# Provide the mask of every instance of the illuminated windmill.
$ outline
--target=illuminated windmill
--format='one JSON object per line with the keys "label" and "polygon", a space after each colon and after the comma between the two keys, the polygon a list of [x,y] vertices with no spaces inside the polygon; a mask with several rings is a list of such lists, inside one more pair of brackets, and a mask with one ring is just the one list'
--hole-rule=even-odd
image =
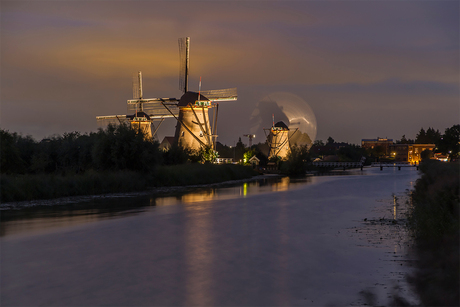
{"label": "illuminated windmill", "polygon": [[[126,122],[130,124],[132,128],[142,130],[147,138],[152,139],[154,138],[159,128],[165,119],[178,114],[178,107],[174,108],[177,102],[176,98],[156,98],[144,99],[143,96],[142,73],[140,70],[133,78],[133,99],[127,101],[127,107],[128,111],[133,113],[130,115],[121,115],[99,116],[96,117],[97,121],[102,124],[106,124],[110,123],[115,124]],[[164,104],[171,105],[168,110],[165,109]],[[154,122],[158,122],[156,126],[155,126]]]}
{"label": "illuminated windmill", "polygon": [[[237,88],[193,92],[188,90],[190,37],[179,39],[180,71],[179,86],[183,93],[181,99],[171,98],[158,98],[144,99],[142,93],[142,76],[140,72],[135,80],[133,88],[133,99],[128,101],[128,111],[134,112],[134,115],[129,116],[125,115],[101,116],[97,117],[98,121],[109,121],[116,122],[129,121],[132,127],[141,127],[147,130],[148,122],[151,128],[151,137],[154,137],[158,129],[165,118],[172,117],[177,120],[175,135],[175,142],[181,146],[188,149],[197,150],[204,147],[210,147],[215,149],[217,125],[218,102],[223,101],[230,101],[237,100]],[[209,109],[213,109],[212,124],[209,115]],[[160,121],[156,127],[153,125],[154,121]],[[201,79],[199,88],[201,88]]]}
{"label": "illuminated windmill", "polygon": [[[232,101],[237,100],[237,92],[236,88],[215,90],[201,91],[201,78],[198,92],[188,91],[190,38],[179,39],[179,49],[181,66],[180,69],[179,86],[183,94],[176,106],[179,108],[179,114],[176,118],[178,122],[175,132],[175,141],[182,147],[194,150],[198,150],[206,147],[215,149],[215,145],[217,136],[217,126],[218,102],[223,101]],[[214,109],[212,119],[210,119],[209,112],[210,109]],[[169,107],[164,104],[167,109]]]}
{"label": "illuminated windmill", "polygon": [[264,129],[267,139],[267,144],[269,147],[269,153],[268,158],[276,157],[280,157],[281,159],[285,159],[290,149],[290,140],[298,130],[298,127],[292,132],[284,122],[280,121],[275,124],[274,121],[274,116],[273,119],[273,123],[272,127],[268,129]]}

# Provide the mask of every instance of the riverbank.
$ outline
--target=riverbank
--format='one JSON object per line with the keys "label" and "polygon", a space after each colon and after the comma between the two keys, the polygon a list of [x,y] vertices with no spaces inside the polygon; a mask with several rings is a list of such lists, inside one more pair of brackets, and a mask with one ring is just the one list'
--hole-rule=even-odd
{"label": "riverbank", "polygon": [[416,238],[416,252],[418,259],[415,273],[411,276],[410,280],[416,289],[424,306],[459,306],[460,302],[459,264],[460,260],[459,247],[459,209],[460,163],[446,163],[435,161],[428,161],[421,164],[422,177],[417,181],[413,195],[413,208],[410,219],[412,229]]}
{"label": "riverbank", "polygon": [[1,190],[0,199],[2,211],[6,207],[4,203],[21,202],[31,202],[39,200],[47,200],[59,198],[68,198],[94,195],[93,197],[104,194],[120,194],[146,192],[151,193],[151,189],[165,190],[180,186],[188,186],[220,183],[235,180],[241,180],[250,179],[258,174],[251,167],[239,165],[227,164],[218,165],[210,164],[182,164],[184,165],[162,166],[157,167],[154,172],[114,171],[97,172],[92,170],[81,174],[60,175],[48,174],[1,175]]}

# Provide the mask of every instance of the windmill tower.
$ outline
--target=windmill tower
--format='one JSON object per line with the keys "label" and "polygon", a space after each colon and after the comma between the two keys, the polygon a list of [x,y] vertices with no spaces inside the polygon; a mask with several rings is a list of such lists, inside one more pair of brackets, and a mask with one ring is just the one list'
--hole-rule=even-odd
{"label": "windmill tower", "polygon": [[[183,94],[180,99],[172,98],[143,98],[142,74],[140,71],[133,81],[133,99],[127,101],[128,111],[133,115],[124,115],[96,116],[98,122],[107,123],[129,122],[131,127],[148,132],[149,137],[154,138],[162,122],[168,118],[175,118],[177,122],[175,134],[175,142],[185,148],[196,150],[207,147],[215,148],[217,133],[218,102],[223,101],[232,101],[237,100],[237,88],[215,90],[201,91],[201,81],[199,92],[188,91],[190,37],[179,39],[180,70],[179,85]],[[212,124],[210,118],[209,113],[209,109],[213,109]],[[158,121],[157,126],[153,124]]]}
{"label": "windmill tower", "polygon": [[297,132],[297,128],[292,132],[284,122],[280,121],[275,124],[273,119],[273,126],[269,129],[263,129],[267,137],[267,143],[269,147],[269,153],[268,158],[276,157],[280,157],[282,159],[286,159],[288,154],[290,150],[290,140],[295,133]]}

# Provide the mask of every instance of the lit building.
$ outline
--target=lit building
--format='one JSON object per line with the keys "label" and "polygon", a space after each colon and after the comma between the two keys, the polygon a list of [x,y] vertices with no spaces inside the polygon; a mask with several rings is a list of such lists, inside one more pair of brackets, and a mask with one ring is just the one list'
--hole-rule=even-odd
{"label": "lit building", "polygon": [[394,157],[395,161],[408,162],[412,164],[416,164],[420,163],[421,159],[421,153],[427,149],[431,151],[435,150],[435,144],[393,144],[389,146],[389,148],[391,157]]}
{"label": "lit building", "polygon": [[203,147],[207,146],[212,147],[213,141],[213,137],[211,130],[211,124],[209,119],[208,110],[212,107],[211,102],[204,96],[194,92],[186,92],[181,98],[178,104],[179,110],[178,122],[176,127],[175,136],[176,141],[179,146],[193,150],[199,150]]}
{"label": "lit building", "polygon": [[269,131],[267,138],[267,143],[269,146],[269,156],[268,154],[269,159],[273,157],[280,157],[281,159],[285,159],[290,149],[289,138],[289,129],[284,122],[280,121],[275,124],[269,129],[264,129]]}
{"label": "lit building", "polygon": [[363,148],[370,149],[374,149],[378,147],[380,147],[383,149],[385,157],[386,156],[388,156],[390,152],[389,147],[391,145],[393,145],[393,139],[381,138],[378,137],[377,139],[362,139],[361,146]]}

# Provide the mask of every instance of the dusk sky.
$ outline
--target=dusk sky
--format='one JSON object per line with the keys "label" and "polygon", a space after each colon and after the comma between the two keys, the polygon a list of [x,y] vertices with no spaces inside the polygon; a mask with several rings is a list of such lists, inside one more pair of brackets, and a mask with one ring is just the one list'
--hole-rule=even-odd
{"label": "dusk sky", "polygon": [[[126,100],[132,99],[132,75],[140,70],[144,75],[144,97],[180,97],[178,38],[191,37],[189,89],[197,91],[200,75],[203,90],[238,87],[238,101],[222,102],[219,107],[218,141],[232,146],[244,134],[252,133],[257,135],[255,142],[265,141],[263,128],[271,127],[271,114],[275,113],[275,121],[284,119],[281,111],[292,110],[317,122],[317,139],[325,140],[330,136],[339,141],[360,144],[361,139],[383,137],[398,139],[404,134],[413,139],[421,127],[443,130],[460,122],[459,83],[459,1],[430,1],[1,1],[1,128],[31,136],[39,140],[50,135],[73,131],[88,132],[97,130],[96,115],[126,114]],[[160,139],[174,134],[174,118],[161,128]]]}

